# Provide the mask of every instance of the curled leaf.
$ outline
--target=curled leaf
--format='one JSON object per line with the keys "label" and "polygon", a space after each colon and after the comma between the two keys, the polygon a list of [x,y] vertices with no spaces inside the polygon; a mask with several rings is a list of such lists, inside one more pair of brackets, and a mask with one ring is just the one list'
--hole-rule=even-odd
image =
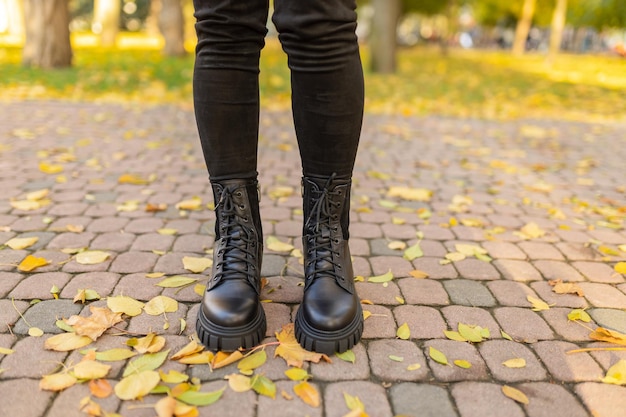
{"label": "curled leaf", "polygon": [[319,407],[320,403],[320,397],[319,393],[316,388],[312,385],[305,381],[303,381],[298,384],[294,386],[294,392],[303,402],[312,407]]}

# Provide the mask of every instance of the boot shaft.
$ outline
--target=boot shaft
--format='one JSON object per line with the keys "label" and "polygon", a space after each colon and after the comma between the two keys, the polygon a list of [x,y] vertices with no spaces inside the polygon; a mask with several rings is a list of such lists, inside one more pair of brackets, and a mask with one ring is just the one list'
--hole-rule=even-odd
{"label": "boot shaft", "polygon": [[339,227],[342,233],[342,238],[347,241],[349,238],[349,221],[351,183],[351,179],[339,179],[334,176],[327,178],[304,176],[302,180],[302,187],[304,220],[303,237],[311,233],[318,225],[319,221],[328,222],[334,227]]}
{"label": "boot shaft", "polygon": [[233,210],[236,214],[236,221],[243,227],[254,230],[258,237],[259,243],[263,241],[262,227],[259,206],[260,194],[257,180],[247,180],[234,179],[230,180],[211,181],[213,193],[216,216],[215,229],[215,240],[222,238],[223,230],[229,220],[227,218]]}

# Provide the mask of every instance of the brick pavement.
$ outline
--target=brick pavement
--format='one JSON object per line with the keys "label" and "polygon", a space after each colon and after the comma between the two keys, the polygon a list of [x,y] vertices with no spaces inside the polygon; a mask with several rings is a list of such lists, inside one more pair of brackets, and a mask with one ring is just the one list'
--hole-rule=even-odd
{"label": "brick pavement", "polygon": [[[260,370],[287,394],[274,400],[251,392],[237,393],[228,390],[216,404],[200,408],[201,415],[341,417],[349,412],[343,393],[359,397],[370,417],[431,416],[623,417],[626,409],[626,387],[601,383],[606,371],[626,354],[617,350],[567,354],[571,349],[608,346],[589,339],[589,329],[601,326],[626,333],[626,278],[613,267],[626,259],[626,205],[624,125],[541,121],[490,121],[366,115],[352,198],[352,246],[356,273],[366,280],[356,284],[368,315],[362,342],[354,348],[355,364],[333,358],[333,363],[305,364],[321,397],[321,405],[313,409],[294,396],[283,359],[273,357],[274,332],[291,321],[301,295],[302,272],[297,257],[266,250],[263,274],[269,281],[262,295],[268,318],[269,361]],[[199,296],[190,287],[182,290],[158,288],[146,274],[157,272],[205,279],[208,272],[193,275],[182,266],[183,256],[206,256],[213,242],[213,212],[207,207],[211,194],[196,136],[192,111],[177,108],[35,101],[0,104],[0,246],[13,238],[38,237],[36,244],[22,249],[0,248],[0,347],[14,349],[14,353],[0,356],[0,388],[12,401],[0,401],[0,415],[22,417],[82,416],[78,403],[90,393],[85,383],[56,394],[38,389],[41,376],[77,362],[82,354],[44,350],[44,340],[61,332],[54,321],[75,314],[88,315],[88,306],[71,302],[78,289],[94,289],[103,297],[123,294],[145,302],[162,293],[179,300],[178,312],[168,313],[169,329],[163,330],[163,317],[143,315],[126,319],[117,328],[140,334],[153,330],[166,336],[166,347],[175,350],[184,345],[192,334]],[[264,232],[298,248],[301,219],[299,192],[300,165],[289,112],[262,113],[259,161]],[[224,376],[237,371],[236,365],[211,372],[207,365],[187,366],[168,362],[163,369],[176,369],[199,379],[206,391],[225,387]],[[120,401],[113,396],[97,401],[104,410],[126,416],[154,416],[155,395],[140,401]],[[487,327],[491,338],[474,344],[446,339],[443,330],[456,329],[459,323]],[[392,186],[425,188],[433,192],[430,201],[416,201],[386,195]],[[482,247],[492,259],[444,260],[461,244]],[[108,251],[110,258],[99,264],[83,265],[72,254],[85,249]],[[578,283],[585,296],[553,293],[549,278]],[[121,347],[128,336],[115,331],[92,344],[100,350]],[[471,369],[436,363],[429,355],[430,346],[442,351],[449,359],[470,361]],[[47,259],[49,264],[26,273],[15,267],[30,254]],[[502,395],[502,385],[514,386],[526,394],[530,403],[524,406]],[[403,251],[390,244],[416,245],[418,237],[424,255],[412,260],[402,259]],[[567,319],[572,308],[585,308],[593,320],[584,327]],[[368,276],[393,272],[394,280],[386,285],[366,282]],[[178,209],[175,204],[198,197],[202,199],[201,210]],[[549,303],[549,310],[532,311],[527,295]],[[396,329],[406,322],[411,332],[409,340],[396,339]],[[501,363],[511,358],[525,358],[524,368],[507,368]],[[31,197],[29,211],[19,205],[42,188],[50,191],[43,199]],[[124,363],[118,362],[108,375],[114,385],[120,378]],[[119,183],[124,174],[137,175],[139,184]],[[27,335],[33,325],[46,332],[41,339]],[[161,211],[145,211],[146,204],[163,205]],[[427,273],[429,278],[413,278],[415,269]],[[181,335],[181,318],[189,325]],[[87,304],[105,306],[104,299]]]}

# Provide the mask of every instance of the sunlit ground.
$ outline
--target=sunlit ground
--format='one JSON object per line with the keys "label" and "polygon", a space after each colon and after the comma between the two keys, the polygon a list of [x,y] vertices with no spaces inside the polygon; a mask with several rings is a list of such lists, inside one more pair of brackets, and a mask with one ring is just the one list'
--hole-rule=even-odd
{"label": "sunlit ground", "polygon": [[[405,115],[439,115],[504,119],[513,118],[552,118],[576,120],[626,120],[626,59],[613,56],[561,55],[549,64],[543,55],[531,54],[516,58],[503,51],[453,50],[448,57],[443,57],[437,48],[421,47],[399,50],[398,71],[394,76],[373,74],[368,71],[368,50],[366,44],[362,49],[366,72],[366,111],[377,113],[397,113]],[[20,65],[21,47],[0,37],[0,100],[39,99],[88,100],[191,106],[191,79],[193,71],[193,43],[188,44],[189,55],[184,58],[166,58],[160,52],[162,39],[141,35],[120,35],[116,49],[104,49],[98,46],[98,40],[94,35],[79,34],[73,36],[74,66],[70,69],[47,71],[24,68]],[[289,106],[289,75],[284,54],[275,39],[270,39],[262,55],[260,82],[263,107],[268,108],[284,108]]]}

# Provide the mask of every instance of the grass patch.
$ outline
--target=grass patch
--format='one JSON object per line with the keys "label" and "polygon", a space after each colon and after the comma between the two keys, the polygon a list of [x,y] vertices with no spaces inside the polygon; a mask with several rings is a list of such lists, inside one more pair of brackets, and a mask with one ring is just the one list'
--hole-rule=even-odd
{"label": "grass patch", "polygon": [[[503,119],[526,117],[583,120],[626,120],[626,60],[615,57],[561,55],[549,65],[543,56],[533,55],[516,58],[505,52],[453,50],[449,57],[442,57],[436,48],[401,49],[398,56],[398,72],[393,75],[373,74],[366,70],[366,111],[376,113],[393,113],[405,115],[438,115]],[[90,45],[74,45],[74,67],[69,69],[49,71],[21,67],[21,48],[7,45],[0,50],[0,100],[30,99],[53,99],[124,102],[130,101],[151,104],[177,104],[191,107],[192,93],[193,54],[183,58],[166,58],[154,47],[139,48],[137,41],[129,48],[105,49]],[[260,82],[263,108],[284,108],[289,106],[290,88],[286,57],[275,40],[269,40],[262,56]],[[368,63],[368,49],[363,47],[364,62]]]}

